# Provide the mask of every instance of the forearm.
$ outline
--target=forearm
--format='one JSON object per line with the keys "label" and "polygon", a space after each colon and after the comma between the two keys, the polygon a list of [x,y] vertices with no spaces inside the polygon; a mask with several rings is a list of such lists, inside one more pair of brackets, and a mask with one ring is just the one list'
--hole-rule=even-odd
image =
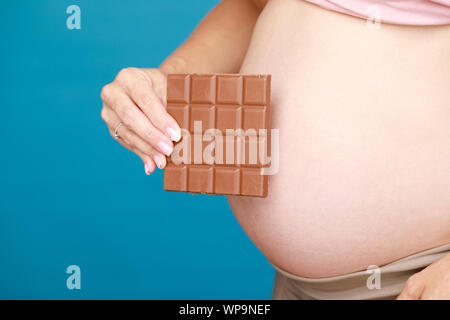
{"label": "forearm", "polygon": [[253,29],[257,19],[261,11],[261,7],[255,5],[254,0],[223,0],[220,4],[211,11],[203,20],[187,40],[168,57],[159,68],[164,72],[169,73],[235,73],[239,71],[250,41]]}

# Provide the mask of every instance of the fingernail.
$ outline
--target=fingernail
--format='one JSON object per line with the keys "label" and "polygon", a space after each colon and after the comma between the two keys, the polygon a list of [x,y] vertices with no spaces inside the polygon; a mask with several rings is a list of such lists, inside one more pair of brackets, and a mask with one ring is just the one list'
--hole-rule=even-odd
{"label": "fingernail", "polygon": [[158,167],[159,169],[163,169],[165,165],[165,159],[163,159],[163,157],[159,155],[155,155],[154,154],[153,159]]}
{"label": "fingernail", "polygon": [[150,169],[148,165],[146,164],[144,165],[145,171],[145,173],[148,175],[150,175],[151,171],[150,173]]}
{"label": "fingernail", "polygon": [[176,142],[180,140],[181,138],[181,132],[179,128],[178,130],[171,127],[170,126],[167,130],[167,132],[169,135],[171,139],[171,140]]}
{"label": "fingernail", "polygon": [[157,145],[161,152],[168,156],[172,153],[173,149],[172,147],[171,147],[166,143],[162,141],[160,141]]}

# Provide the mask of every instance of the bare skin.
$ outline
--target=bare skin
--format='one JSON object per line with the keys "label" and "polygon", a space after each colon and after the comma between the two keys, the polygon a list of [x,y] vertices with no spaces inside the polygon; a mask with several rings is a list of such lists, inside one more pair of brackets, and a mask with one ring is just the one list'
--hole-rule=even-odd
{"label": "bare skin", "polygon": [[[450,128],[450,61],[449,26],[424,28],[384,25],[379,29],[368,28],[363,20],[324,10],[298,0],[271,0],[263,10],[265,1],[224,0],[203,21],[188,40],[157,69],[128,69],[102,91],[104,103],[102,115],[112,133],[119,121],[126,123],[119,130],[121,144],[137,153],[144,161],[147,173],[165,165],[164,152],[158,143],[163,141],[170,147],[177,136],[168,132],[167,128],[179,129],[164,109],[165,93],[165,74],[179,72],[272,73],[273,111],[272,127],[280,129],[280,172],[270,178],[268,199],[229,197],[230,205],[240,224],[252,240],[271,262],[296,275],[307,277],[327,277],[366,269],[370,264],[380,266],[408,255],[450,242],[450,150],[449,146]],[[449,257],[445,257],[412,278],[400,298],[450,298],[449,276],[450,272]]]}

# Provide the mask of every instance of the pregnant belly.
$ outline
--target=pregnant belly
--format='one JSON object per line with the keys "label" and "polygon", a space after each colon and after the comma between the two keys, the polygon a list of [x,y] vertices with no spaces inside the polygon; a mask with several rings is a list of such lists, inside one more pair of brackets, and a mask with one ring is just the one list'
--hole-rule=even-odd
{"label": "pregnant belly", "polygon": [[421,28],[383,25],[377,29],[362,20],[327,11],[296,0],[271,0],[257,23],[241,73],[272,73],[272,127],[280,130],[280,172],[269,179],[269,196],[265,199],[229,197],[229,203],[238,221],[252,240],[271,262],[288,271],[303,277],[327,277],[365,269],[370,265],[382,265],[416,252],[450,242],[450,41],[450,26]]}

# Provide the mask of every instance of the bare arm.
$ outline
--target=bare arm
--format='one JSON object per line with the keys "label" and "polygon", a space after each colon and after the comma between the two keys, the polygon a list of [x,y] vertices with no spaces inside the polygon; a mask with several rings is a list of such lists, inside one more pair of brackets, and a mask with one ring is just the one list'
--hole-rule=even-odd
{"label": "bare arm", "polygon": [[238,72],[248,47],[253,29],[257,19],[266,1],[250,0],[224,0],[206,16],[200,24],[183,45],[182,45],[170,56],[163,63],[160,68],[167,73],[181,72],[188,73],[192,72],[201,73],[234,73]]}
{"label": "bare arm", "polygon": [[156,167],[164,168],[166,164],[165,156],[169,156],[173,150],[173,141],[178,141],[181,136],[180,128],[176,122],[167,112],[165,107],[166,93],[166,73],[234,73],[238,72],[248,47],[254,26],[266,0],[224,0],[208,14],[188,39],[166,59],[158,69],[146,69],[128,68],[121,70],[114,81],[103,88],[101,95],[103,102],[101,116],[106,123],[112,136],[118,135],[118,141],[121,145],[135,153],[143,160],[146,174],[152,173]]}

